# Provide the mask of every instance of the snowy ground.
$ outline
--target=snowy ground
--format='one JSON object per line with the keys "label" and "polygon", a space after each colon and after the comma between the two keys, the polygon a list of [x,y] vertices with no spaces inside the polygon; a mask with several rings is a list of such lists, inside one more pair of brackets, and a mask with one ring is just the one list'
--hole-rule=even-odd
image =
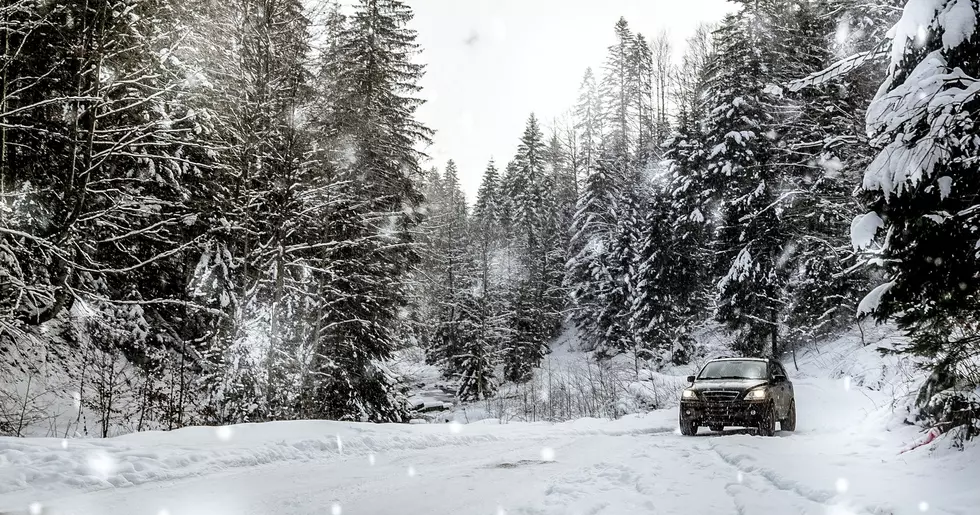
{"label": "snowy ground", "polygon": [[895,384],[906,371],[898,361],[880,360],[871,347],[862,347],[851,337],[800,358],[800,373],[794,374],[799,408],[799,431],[765,439],[741,431],[685,437],[676,434],[676,413],[670,409],[613,421],[589,419],[559,424],[497,424],[487,420],[471,424],[372,425],[325,422],[288,422],[216,428],[190,428],[168,433],[145,433],[104,440],[0,439],[0,512],[94,515],[445,514],[748,514],[801,514],[826,515],[975,514],[980,503],[980,447],[973,445],[963,452],[948,450],[948,441],[901,453],[922,435],[917,428],[896,423]]}

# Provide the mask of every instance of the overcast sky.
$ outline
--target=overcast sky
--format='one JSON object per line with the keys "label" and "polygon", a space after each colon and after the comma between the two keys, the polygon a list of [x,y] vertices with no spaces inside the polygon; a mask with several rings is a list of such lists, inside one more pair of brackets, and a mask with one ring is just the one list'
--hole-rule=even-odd
{"label": "overcast sky", "polygon": [[418,117],[437,133],[427,153],[441,170],[449,158],[456,160],[467,196],[473,200],[488,160],[493,157],[501,169],[514,154],[528,115],[533,111],[546,125],[573,106],[584,69],[590,65],[599,74],[607,47],[614,42],[613,26],[621,15],[627,18],[633,31],[643,33],[650,41],[662,30],[668,30],[678,55],[683,51],[685,39],[691,35],[699,22],[717,22],[733,7],[723,0],[407,0],[416,13],[413,26],[418,32],[427,69],[421,96],[429,101],[419,110]]}

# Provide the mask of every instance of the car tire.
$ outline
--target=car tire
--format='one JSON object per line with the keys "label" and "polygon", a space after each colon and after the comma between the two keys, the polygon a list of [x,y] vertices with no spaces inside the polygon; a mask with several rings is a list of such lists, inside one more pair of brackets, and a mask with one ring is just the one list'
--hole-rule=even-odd
{"label": "car tire", "polygon": [[780,421],[780,429],[784,431],[795,431],[796,427],[796,411],[795,398],[791,402],[786,418]]}
{"label": "car tire", "polygon": [[769,437],[774,435],[776,431],[776,416],[775,407],[771,402],[765,408],[758,423],[758,432],[761,436],[765,436]]}
{"label": "car tire", "polygon": [[714,432],[723,432],[724,428],[724,426],[718,425],[712,425],[714,426],[710,426],[710,430]]}
{"label": "car tire", "polygon": [[696,434],[698,430],[698,425],[693,421],[680,419],[679,423],[680,429],[681,434],[685,436],[692,436]]}

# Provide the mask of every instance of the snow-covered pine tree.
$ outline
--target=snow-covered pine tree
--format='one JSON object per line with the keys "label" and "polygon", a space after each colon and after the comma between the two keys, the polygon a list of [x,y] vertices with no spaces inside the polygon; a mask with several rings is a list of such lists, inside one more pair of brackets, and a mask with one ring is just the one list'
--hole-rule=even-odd
{"label": "snow-covered pine tree", "polygon": [[463,352],[460,357],[458,371],[460,382],[456,395],[463,400],[476,400],[490,396],[495,392],[498,381],[495,373],[501,350],[509,339],[508,312],[504,295],[504,279],[499,272],[502,250],[505,244],[502,239],[503,233],[499,225],[499,205],[502,200],[500,190],[500,178],[492,160],[486,168],[477,196],[470,225],[475,252],[476,277],[477,285],[472,296],[476,306],[468,310],[475,312],[478,324],[472,337],[463,344]]}
{"label": "snow-covered pine tree", "polygon": [[558,218],[554,185],[546,171],[546,149],[536,117],[532,114],[529,118],[507,181],[507,196],[512,198],[511,246],[516,258],[519,275],[511,286],[511,329],[503,356],[506,380],[520,382],[528,381],[532,369],[538,365],[546,352],[548,342],[557,334],[561,324],[564,304],[561,268],[563,250],[560,246],[561,240],[555,228]]}
{"label": "snow-covered pine tree", "polygon": [[563,248],[567,248],[567,233],[566,228],[570,226],[571,218],[573,216],[578,195],[578,174],[576,156],[571,155],[560,137],[557,129],[555,129],[548,141],[545,153],[546,171],[546,180],[554,186],[553,198],[556,203],[557,217],[555,228],[559,230]]}
{"label": "snow-covered pine tree", "polygon": [[778,316],[784,305],[781,292],[785,277],[779,265],[785,240],[779,218],[780,178],[771,160],[778,135],[772,130],[773,116],[769,106],[772,99],[766,90],[770,56],[763,52],[773,44],[766,32],[767,21],[776,5],[773,1],[742,2],[738,12],[726,17],[717,32],[709,96],[711,100],[705,139],[707,150],[707,173],[712,184],[724,185],[723,213],[717,236],[718,268],[723,277],[718,283],[719,297],[716,319],[736,333],[735,349],[743,354],[759,356],[768,353],[778,355]]}
{"label": "snow-covered pine tree", "polygon": [[599,305],[599,323],[603,330],[603,338],[596,348],[598,356],[602,358],[626,352],[633,352],[634,364],[638,366],[640,357],[648,345],[638,334],[631,331],[630,315],[633,298],[638,295],[640,290],[638,270],[640,245],[642,237],[640,231],[644,216],[642,212],[645,193],[638,174],[633,173],[623,179],[621,170],[620,198],[612,207],[615,224],[609,241],[602,274],[599,279],[603,283]]}
{"label": "snow-covered pine tree", "polygon": [[[454,162],[449,160],[442,181],[443,197],[437,200],[438,206],[433,228],[432,241],[427,250],[432,256],[433,269],[427,270],[434,280],[432,300],[437,308],[436,318],[432,321],[435,328],[435,338],[430,347],[430,359],[441,364],[446,377],[453,377],[459,373],[459,365],[456,359],[465,343],[473,337],[473,326],[478,326],[480,322],[476,318],[479,312],[472,303],[472,292],[475,285],[475,273],[466,202],[459,182],[458,171]],[[460,325],[469,325],[465,329]]]}
{"label": "snow-covered pine tree", "polygon": [[671,361],[678,363],[684,362],[692,356],[690,332],[693,324],[706,317],[710,303],[709,284],[711,280],[711,248],[716,222],[711,216],[718,203],[719,189],[711,184],[706,172],[703,125],[705,121],[704,94],[707,83],[706,65],[710,52],[710,35],[706,26],[702,26],[690,40],[673,93],[673,101],[678,107],[674,134],[665,147],[666,169],[662,176],[655,179],[640,230],[636,259],[636,288],[631,297],[630,316],[630,331],[655,360],[662,364]]}
{"label": "snow-covered pine tree", "polygon": [[494,309],[494,304],[488,297],[486,291],[478,292],[466,290],[456,294],[455,327],[460,344],[456,352],[451,358],[452,367],[459,382],[455,395],[463,402],[487,399],[496,392],[497,380],[495,376],[496,358],[502,335],[499,331],[500,323],[499,316]]}
{"label": "snow-covered pine tree", "polygon": [[477,227],[479,236],[489,235],[491,230],[495,228],[498,220],[498,206],[501,201],[500,184],[501,177],[492,158],[488,163],[484,172],[473,209],[473,220]]}
{"label": "snow-covered pine tree", "polygon": [[633,138],[633,119],[631,107],[635,87],[634,74],[630,71],[637,67],[632,63],[634,36],[625,18],[620,18],[615,26],[616,42],[608,48],[604,67],[604,71],[599,90],[606,124],[609,130],[605,147],[610,151],[628,156],[635,146],[635,138]]}
{"label": "snow-covered pine tree", "polygon": [[850,232],[855,246],[869,253],[869,262],[884,269],[886,282],[875,288],[859,303],[859,314],[873,313],[879,321],[893,317],[912,339],[908,351],[931,358],[935,373],[918,400],[924,405],[938,392],[966,379],[972,389],[980,378],[960,375],[958,364],[980,354],[976,314],[980,308],[976,292],[980,289],[980,256],[977,251],[980,216],[976,193],[980,188],[976,171],[980,152],[980,60],[980,38],[978,16],[980,5],[976,0],[910,0],[891,32],[890,63],[884,82],[867,112],[867,128],[878,154],[865,173],[861,193],[870,211],[854,219]]}
{"label": "snow-covered pine tree", "polygon": [[596,160],[594,169],[590,171],[580,195],[572,225],[565,279],[565,284],[570,294],[571,308],[571,319],[577,328],[583,348],[593,350],[604,344],[607,325],[599,320],[604,300],[611,286],[608,282],[607,262],[616,224],[616,205],[621,200],[620,181],[615,169],[615,163],[608,157]]}
{"label": "snow-covered pine tree", "polygon": [[[780,164],[786,200],[781,218],[789,240],[781,265],[789,272],[783,321],[786,342],[793,345],[822,337],[852,322],[856,293],[862,282],[863,274],[846,271],[854,265],[854,254],[847,239],[847,227],[859,208],[852,193],[859,182],[856,172],[866,161],[868,153],[863,130],[858,128],[868,96],[847,77],[787,95],[776,108],[776,130],[781,136],[781,144],[774,155]],[[772,77],[782,83],[809,75],[831,64],[835,59],[827,35],[839,30],[830,4],[798,2],[794,9],[782,12],[771,30],[780,35],[779,60],[774,65]]]}
{"label": "snow-covered pine tree", "polygon": [[407,301],[406,284],[409,270],[419,262],[418,252],[412,241],[412,228],[419,222],[420,182],[419,154],[415,144],[429,140],[430,131],[413,117],[422,101],[414,97],[423,68],[413,60],[418,50],[415,31],[407,27],[413,17],[410,7],[397,0],[359,0],[338,36],[338,43],[325,52],[322,69],[333,85],[333,95],[322,116],[326,145],[338,158],[332,161],[339,181],[346,183],[351,199],[333,211],[337,226],[329,238],[337,252],[332,256],[337,270],[322,287],[320,296],[329,307],[321,323],[317,355],[321,356],[317,386],[318,414],[332,418],[377,420],[401,420],[405,412],[394,396],[392,379],[378,363],[391,355]]}

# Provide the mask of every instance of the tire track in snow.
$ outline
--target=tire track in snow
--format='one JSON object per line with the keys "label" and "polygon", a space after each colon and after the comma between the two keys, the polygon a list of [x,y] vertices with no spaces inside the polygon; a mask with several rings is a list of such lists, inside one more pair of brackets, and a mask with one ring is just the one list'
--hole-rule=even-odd
{"label": "tire track in snow", "polygon": [[826,505],[835,497],[836,493],[826,490],[812,489],[801,486],[798,482],[787,480],[770,470],[751,463],[744,465],[744,461],[754,461],[752,457],[744,454],[739,455],[722,452],[714,445],[710,445],[710,449],[725,463],[745,474],[750,474],[762,478],[776,489],[792,493],[817,504]]}
{"label": "tire track in snow", "polygon": [[[772,470],[747,461],[754,462],[752,456],[745,454],[726,453],[713,444],[709,444],[707,448],[714,453],[721,462],[736,470],[743,478],[747,477],[758,478],[765,484],[775,490],[785,492],[805,502],[814,504],[818,509],[817,513],[846,513],[850,515],[887,515],[888,511],[883,512],[879,509],[869,509],[865,507],[858,507],[848,506],[845,510],[842,504],[831,502],[837,497],[837,493],[827,490],[809,488],[796,481],[785,479]],[[725,491],[735,502],[739,515],[745,515],[745,506],[737,499],[737,495],[732,490],[738,487],[751,488],[741,477],[739,482],[729,484]]]}

